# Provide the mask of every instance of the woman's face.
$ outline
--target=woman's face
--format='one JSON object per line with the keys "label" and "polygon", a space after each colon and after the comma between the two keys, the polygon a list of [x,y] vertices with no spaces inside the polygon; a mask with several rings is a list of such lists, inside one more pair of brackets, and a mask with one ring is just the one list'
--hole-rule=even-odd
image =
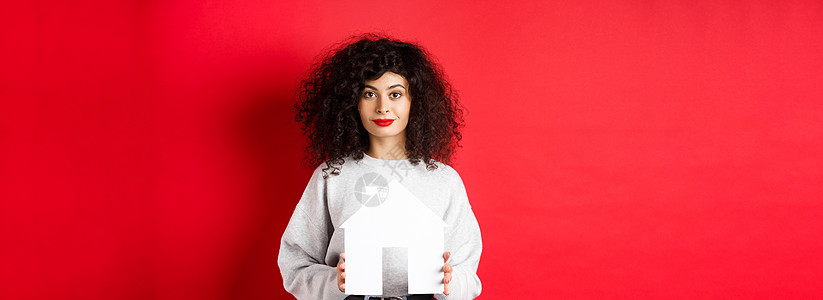
{"label": "woman's face", "polygon": [[360,93],[358,107],[361,121],[372,138],[377,137],[383,138],[400,136],[405,137],[405,129],[408,124],[411,102],[411,97],[409,93],[409,86],[407,80],[402,76],[391,72],[387,72],[375,80],[366,80],[365,87]]}

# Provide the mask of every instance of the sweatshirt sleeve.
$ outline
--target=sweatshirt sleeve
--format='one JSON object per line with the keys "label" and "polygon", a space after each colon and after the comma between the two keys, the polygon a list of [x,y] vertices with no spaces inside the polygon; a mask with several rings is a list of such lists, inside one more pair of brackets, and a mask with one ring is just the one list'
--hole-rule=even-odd
{"label": "sweatshirt sleeve", "polygon": [[476,274],[482,250],[482,240],[479,225],[468,201],[468,197],[462,181],[455,171],[456,182],[446,219],[447,225],[446,250],[452,252],[449,261],[453,268],[452,280],[449,285],[450,296],[440,294],[436,295],[438,299],[458,300],[473,299],[479,296],[482,288],[480,280]]}
{"label": "sweatshirt sleeve", "polygon": [[332,266],[325,264],[324,260],[332,233],[334,229],[328,211],[324,178],[320,166],[314,172],[290,220],[282,237],[278,259],[278,263],[283,280],[285,289],[298,299],[311,299],[336,300],[343,299],[347,296],[338,290],[337,283],[336,265]]}

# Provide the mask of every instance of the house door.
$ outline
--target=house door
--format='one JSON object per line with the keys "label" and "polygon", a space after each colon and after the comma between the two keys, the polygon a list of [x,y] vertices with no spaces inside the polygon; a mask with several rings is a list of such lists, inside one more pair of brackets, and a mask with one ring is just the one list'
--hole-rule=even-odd
{"label": "house door", "polygon": [[406,295],[408,292],[408,247],[384,247],[382,250],[382,261],[383,295]]}

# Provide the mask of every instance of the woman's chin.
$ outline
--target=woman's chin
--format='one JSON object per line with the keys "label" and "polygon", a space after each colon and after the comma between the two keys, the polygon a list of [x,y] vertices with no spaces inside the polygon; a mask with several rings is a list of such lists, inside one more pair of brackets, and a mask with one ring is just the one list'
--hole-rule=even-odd
{"label": "woman's chin", "polygon": [[377,138],[397,138],[401,137],[402,132],[398,132],[395,130],[383,129],[379,129],[377,130],[373,130],[369,131],[369,133],[372,137]]}

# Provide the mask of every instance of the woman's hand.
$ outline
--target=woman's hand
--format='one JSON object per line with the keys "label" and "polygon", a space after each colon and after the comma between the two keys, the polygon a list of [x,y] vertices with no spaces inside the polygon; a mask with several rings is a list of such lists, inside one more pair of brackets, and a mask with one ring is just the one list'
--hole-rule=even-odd
{"label": "woman's hand", "polygon": [[341,252],[340,257],[340,261],[337,265],[337,283],[340,291],[345,293],[345,254]]}
{"label": "woman's hand", "polygon": [[443,266],[444,277],[443,281],[444,285],[444,293],[445,295],[449,295],[449,284],[452,279],[452,274],[453,270],[452,266],[448,263],[447,262],[450,256],[450,252],[445,252],[443,256],[444,258],[444,268]]}

